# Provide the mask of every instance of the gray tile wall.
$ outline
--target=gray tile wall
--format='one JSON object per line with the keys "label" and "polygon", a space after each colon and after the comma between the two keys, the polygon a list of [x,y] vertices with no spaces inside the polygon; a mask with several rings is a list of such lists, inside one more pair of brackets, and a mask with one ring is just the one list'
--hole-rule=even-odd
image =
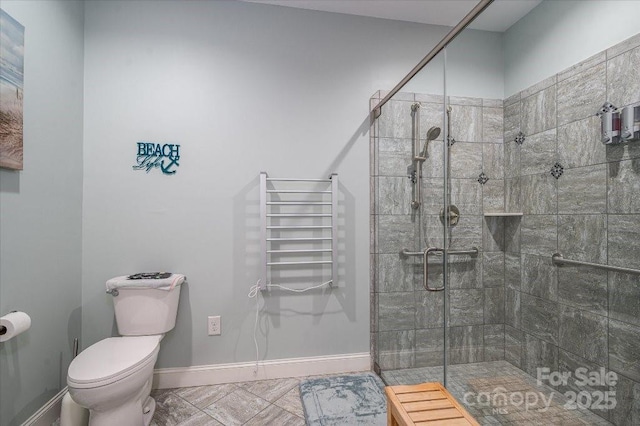
{"label": "gray tile wall", "polygon": [[[425,291],[421,256],[403,259],[398,255],[401,249],[422,250],[427,246],[443,247],[443,228],[439,218],[443,194],[443,131],[438,139],[429,145],[429,158],[424,162],[422,183],[423,203],[420,216],[410,208],[413,188],[406,172],[412,157],[412,125],[411,104],[420,102],[420,134],[423,145],[427,130],[433,126],[442,127],[444,106],[442,96],[401,93],[382,108],[382,116],[372,124],[371,162],[372,204],[372,243],[371,247],[372,271],[371,299],[372,349],[374,360],[383,370],[442,365],[444,349],[444,293]],[[503,222],[487,223],[483,218],[483,211],[504,211],[504,186],[503,113],[502,100],[452,97],[448,100],[451,106],[452,137],[456,140],[451,150],[451,199],[461,212],[460,224],[451,232],[451,247],[463,249],[477,247],[480,251],[478,256],[457,256],[451,259],[449,273],[448,332],[449,362],[456,364],[504,359],[505,284],[504,279],[504,242]],[[442,286],[443,272],[440,258],[434,256],[430,261],[429,282],[432,287]],[[478,183],[478,176],[483,172],[490,178],[485,185]],[[378,93],[371,101],[374,106],[380,98]]]}
{"label": "gray tile wall", "polygon": [[[591,410],[618,425],[640,424],[640,277],[584,267],[556,267],[551,262],[551,255],[557,251],[572,259],[640,269],[640,142],[608,147],[599,142],[600,122],[594,115],[604,102],[608,101],[619,107],[640,102],[640,37],[636,37],[504,100],[504,145],[505,201],[507,211],[521,211],[525,214],[519,222],[505,218],[505,238],[511,240],[505,249],[504,340],[505,359],[535,377],[539,366],[574,373],[579,366],[595,371],[602,367],[619,375],[617,385],[603,390],[616,390],[617,406],[611,410]],[[560,392],[588,390],[572,381],[558,388]],[[564,167],[564,173],[556,180],[549,171],[557,161]],[[515,135],[521,131],[526,135],[521,146],[514,142]]]}

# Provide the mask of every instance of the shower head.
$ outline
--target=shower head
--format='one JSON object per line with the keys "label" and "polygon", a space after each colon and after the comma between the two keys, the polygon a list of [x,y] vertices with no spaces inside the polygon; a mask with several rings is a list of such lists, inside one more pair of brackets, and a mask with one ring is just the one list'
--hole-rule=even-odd
{"label": "shower head", "polygon": [[427,143],[430,141],[434,140],[439,136],[441,131],[440,127],[432,126],[427,132]]}
{"label": "shower head", "polygon": [[420,155],[420,159],[426,160],[427,157],[428,159],[428,145],[430,141],[434,140],[439,136],[441,131],[440,127],[432,126],[427,132],[426,139],[423,150]]}

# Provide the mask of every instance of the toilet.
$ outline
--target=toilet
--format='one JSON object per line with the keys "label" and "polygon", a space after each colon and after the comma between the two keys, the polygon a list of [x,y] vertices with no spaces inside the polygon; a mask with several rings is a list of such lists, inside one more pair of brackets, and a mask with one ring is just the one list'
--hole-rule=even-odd
{"label": "toilet", "polygon": [[[167,274],[155,278],[139,274],[132,276],[117,277],[107,282],[107,291],[113,298],[116,321],[120,337],[105,338],[82,351],[70,364],[67,377],[68,390],[74,402],[90,410],[89,426],[148,426],[155,410],[155,401],[150,396],[154,367],[164,333],[174,329],[181,286],[186,278],[181,274]],[[132,279],[141,275],[144,277]]]}

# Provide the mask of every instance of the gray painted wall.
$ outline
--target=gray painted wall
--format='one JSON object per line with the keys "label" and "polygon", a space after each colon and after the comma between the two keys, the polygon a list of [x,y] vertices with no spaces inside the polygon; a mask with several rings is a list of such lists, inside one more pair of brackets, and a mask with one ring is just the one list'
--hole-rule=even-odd
{"label": "gray painted wall", "polygon": [[[447,60],[446,70],[447,74],[447,96],[470,97],[490,99],[503,99],[504,82],[503,51],[501,47],[503,40],[503,33],[472,30],[465,30],[446,48]],[[406,93],[443,94],[444,70],[444,54],[442,51],[401,90]],[[426,50],[430,50],[434,46],[425,44]],[[385,64],[380,66],[389,66],[384,59]]]}
{"label": "gray painted wall", "polygon": [[66,373],[71,357],[73,337],[80,337],[81,275],[83,68],[83,3],[67,1],[36,1],[16,2],[3,0],[2,8],[25,27],[24,140],[24,170],[19,172],[0,169],[0,312],[4,314],[15,309],[26,311],[33,318],[30,331],[0,345],[0,425],[19,425],[66,385]]}
{"label": "gray painted wall", "polygon": [[[548,0],[543,2],[504,33],[504,72],[505,98],[555,74],[638,33],[638,16],[640,16],[640,2],[634,0],[622,1],[566,1]],[[498,2],[490,7],[498,7]]]}
{"label": "gray painted wall", "polygon": [[[259,275],[258,173],[264,170],[277,177],[322,177],[339,172],[344,216],[340,289],[303,294],[267,293],[258,336],[262,360],[369,351],[369,225],[367,220],[369,209],[368,99],[379,89],[390,89],[445,33],[447,28],[236,2],[141,2],[90,2],[86,4],[85,39],[85,84],[83,266],[83,347],[114,333],[112,302],[104,292],[104,282],[112,276],[146,270],[172,270],[188,274],[190,284],[183,289],[176,328],[163,340],[158,367],[174,367],[248,361],[256,358],[252,339],[255,302],[246,296]],[[182,144],[181,167],[173,177],[131,170],[135,157],[135,141],[171,141]],[[494,34],[477,32],[474,49],[483,48],[488,62],[501,58],[501,39]],[[486,84],[465,81],[469,95],[482,90],[483,96],[502,97],[502,83],[491,77]],[[206,336],[206,315],[222,315],[222,337]],[[441,85],[440,77],[428,84]]]}

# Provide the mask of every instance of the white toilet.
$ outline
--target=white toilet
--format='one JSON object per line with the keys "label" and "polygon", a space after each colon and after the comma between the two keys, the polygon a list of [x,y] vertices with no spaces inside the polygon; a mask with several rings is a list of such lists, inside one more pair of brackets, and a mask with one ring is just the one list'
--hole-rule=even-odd
{"label": "white toilet", "polygon": [[109,291],[113,297],[118,332],[124,337],[111,337],[100,341],[81,352],[71,363],[68,370],[67,382],[70,395],[76,403],[90,410],[90,426],[148,426],[155,410],[155,401],[150,396],[154,366],[158,355],[160,343],[165,333],[174,328],[175,324],[181,285],[184,281],[184,276],[173,274],[168,281],[172,285],[158,288],[159,280],[128,280],[124,277],[118,277],[108,282],[119,282],[118,287]]}

